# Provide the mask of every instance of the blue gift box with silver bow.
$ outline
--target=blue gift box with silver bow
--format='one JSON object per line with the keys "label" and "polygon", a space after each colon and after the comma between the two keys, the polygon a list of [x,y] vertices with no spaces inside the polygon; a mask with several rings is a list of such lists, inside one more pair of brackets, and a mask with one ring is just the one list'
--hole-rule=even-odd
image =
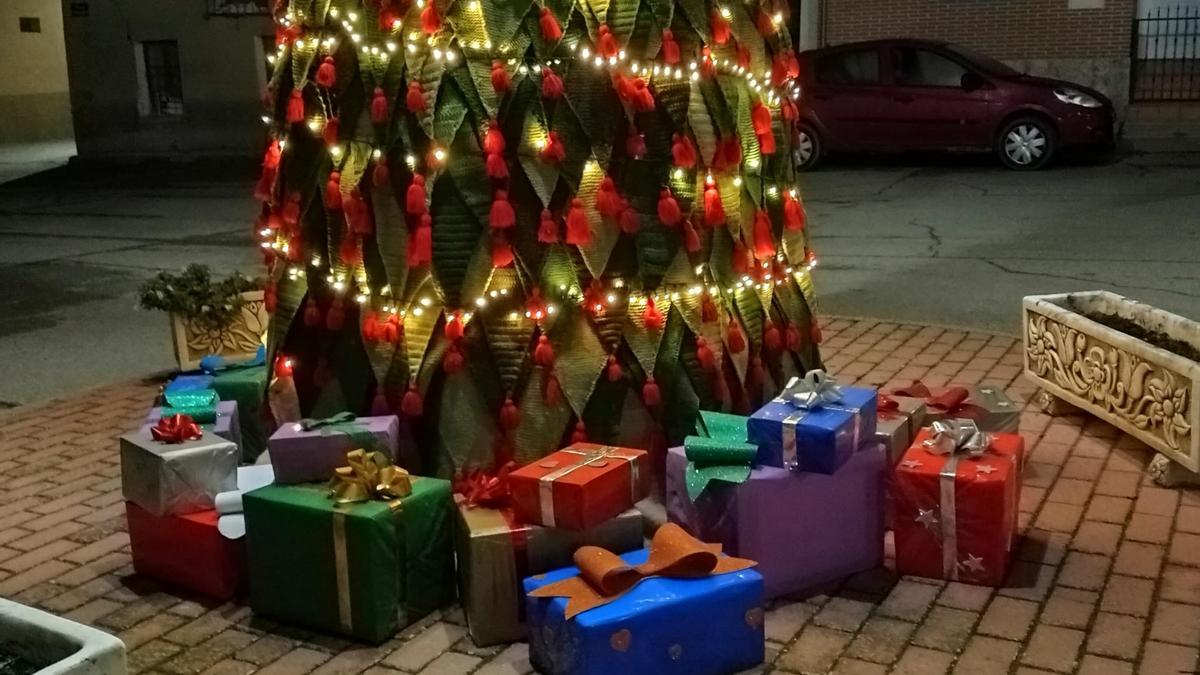
{"label": "blue gift box with silver bow", "polygon": [[871,388],[840,386],[822,371],[811,371],[803,379],[794,378],[780,395],[754,413],[747,422],[748,440],[760,446],[756,464],[789,468],[799,471],[827,474],[834,474],[863,443],[874,438],[877,410],[877,389]]}

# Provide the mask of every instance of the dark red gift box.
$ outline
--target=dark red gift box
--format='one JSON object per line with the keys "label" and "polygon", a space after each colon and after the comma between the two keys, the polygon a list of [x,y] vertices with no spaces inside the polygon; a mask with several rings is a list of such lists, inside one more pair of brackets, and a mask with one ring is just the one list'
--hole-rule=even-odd
{"label": "dark red gift box", "polygon": [[973,584],[997,586],[1003,583],[1016,539],[1024,442],[1019,434],[989,433],[991,441],[986,451],[978,457],[961,454],[941,455],[927,449],[924,442],[933,435],[929,427],[921,430],[895,469],[892,485],[894,504],[894,528],[897,570],[898,574],[955,580]]}
{"label": "dark red gift box", "polygon": [[134,570],[139,574],[219,600],[230,600],[244,591],[246,562],[244,539],[231,540],[220,534],[217,527],[218,514],[214,509],[183,515],[155,516],[134,504],[126,501],[126,509]]}
{"label": "dark red gift box", "polygon": [[514,509],[524,522],[577,531],[590,529],[620,514],[648,495],[650,490],[650,469],[647,452],[641,450],[587,443],[576,443],[509,473],[509,479]]}

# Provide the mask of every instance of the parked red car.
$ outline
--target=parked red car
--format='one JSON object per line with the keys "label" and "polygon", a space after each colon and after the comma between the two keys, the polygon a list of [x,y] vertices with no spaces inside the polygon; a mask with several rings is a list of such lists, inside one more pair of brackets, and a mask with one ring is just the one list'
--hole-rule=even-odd
{"label": "parked red car", "polygon": [[1100,93],[1080,85],[1023,74],[998,61],[949,43],[917,40],[886,40],[839,45],[800,53],[801,117],[794,159],[800,170],[812,169],[824,154],[832,152],[885,152],[937,150],[995,151],[1005,166],[1019,171],[1043,168],[1062,148],[1087,146],[1111,149],[1114,142],[1112,103]]}

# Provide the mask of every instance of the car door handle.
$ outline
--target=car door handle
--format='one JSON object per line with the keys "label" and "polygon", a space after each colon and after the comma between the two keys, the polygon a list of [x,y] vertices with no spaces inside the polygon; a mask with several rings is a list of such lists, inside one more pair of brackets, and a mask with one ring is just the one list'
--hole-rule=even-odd
{"label": "car door handle", "polygon": [[903,103],[912,103],[915,99],[915,97],[910,95],[896,95],[892,97],[894,102]]}

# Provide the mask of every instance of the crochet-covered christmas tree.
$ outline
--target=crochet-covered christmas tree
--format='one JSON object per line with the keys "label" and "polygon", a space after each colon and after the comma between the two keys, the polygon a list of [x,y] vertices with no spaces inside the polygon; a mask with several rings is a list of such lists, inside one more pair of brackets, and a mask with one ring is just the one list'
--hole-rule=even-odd
{"label": "crochet-covered christmas tree", "polygon": [[658,448],[691,432],[698,408],[747,411],[776,393],[788,377],[819,365],[805,219],[791,158],[796,62],[778,0],[383,0],[294,0],[276,9],[278,47],[265,118],[272,136],[257,193],[264,204],[259,231],[271,278],[267,296],[274,318],[270,336],[271,357],[291,361],[303,411],[318,416],[342,410],[399,412],[424,456],[426,473],[444,475],[465,467],[535,459],[574,439]]}

